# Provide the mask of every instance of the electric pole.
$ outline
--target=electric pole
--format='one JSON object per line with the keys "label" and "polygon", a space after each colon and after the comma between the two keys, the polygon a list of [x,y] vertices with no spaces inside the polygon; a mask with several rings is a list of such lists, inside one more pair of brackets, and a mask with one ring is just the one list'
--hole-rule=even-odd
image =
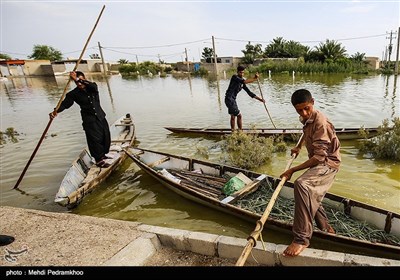
{"label": "electric pole", "polygon": [[188,58],[187,50],[185,47],[185,52],[186,58],[187,70],[189,74],[190,72],[190,70]]}
{"label": "electric pole", "polygon": [[102,52],[102,48],[100,44],[100,42],[98,42],[98,45],[101,57],[103,68],[103,73],[106,78],[107,74],[106,74],[108,71],[107,67],[104,61],[104,57]]}
{"label": "electric pole", "polygon": [[213,50],[214,60],[215,68],[216,76],[218,76],[217,60],[216,55],[215,44],[214,40],[214,36],[212,36],[212,42]]}
{"label": "electric pole", "polygon": [[390,68],[390,64],[391,60],[390,59],[392,51],[392,43],[393,35],[393,31],[390,32],[390,37],[388,38],[387,36],[387,39],[390,39],[388,49],[388,62],[387,66],[388,70]]}
{"label": "electric pole", "polygon": [[398,75],[399,67],[399,56],[400,40],[400,27],[398,28],[397,37],[397,47],[396,56],[395,71],[395,75]]}

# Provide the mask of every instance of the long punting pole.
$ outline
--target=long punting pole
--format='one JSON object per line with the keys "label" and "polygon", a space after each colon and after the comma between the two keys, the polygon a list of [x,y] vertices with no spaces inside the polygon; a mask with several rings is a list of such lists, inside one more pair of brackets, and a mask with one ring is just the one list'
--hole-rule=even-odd
{"label": "long punting pole", "polygon": [[[38,143],[31,156],[21,174],[17,182],[13,188],[14,189],[18,188],[19,185],[27,170],[29,166],[36,154],[53,120],[53,118],[50,118],[48,123]],[[73,70],[74,71],[76,70],[79,65],[87,46],[98,23],[103,12],[105,8],[104,4],[103,7],[91,32],[89,36],[77,62]],[[68,81],[66,85],[63,93],[57,104],[56,108],[55,109],[59,108],[66,94],[71,79],[68,79]]]}
{"label": "long punting pole", "polygon": [[[275,129],[276,127],[273,121],[269,112],[265,103],[265,102],[263,103],[269,117],[271,122],[274,127]],[[261,87],[259,80],[259,78],[257,78],[258,86],[260,91],[261,97],[265,100],[262,92]]]}
{"label": "long punting pole", "polygon": [[[261,217],[257,222],[255,230],[253,231],[247,239],[248,240],[247,244],[242,252],[242,253],[235,265],[238,266],[243,266],[245,263],[252,249],[256,244],[258,237],[262,233],[263,227],[273,207],[278,195],[280,191],[287,179],[288,178],[284,177],[282,179],[276,188],[268,204],[266,209]],[[295,157],[293,154],[287,165],[285,171],[289,169]],[[297,143],[298,146],[301,142],[303,137],[303,133]]]}

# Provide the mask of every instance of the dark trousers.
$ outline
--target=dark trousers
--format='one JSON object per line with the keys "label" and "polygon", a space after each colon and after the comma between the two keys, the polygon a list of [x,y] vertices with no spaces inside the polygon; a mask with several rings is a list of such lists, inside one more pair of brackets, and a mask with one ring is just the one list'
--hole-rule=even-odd
{"label": "dark trousers", "polygon": [[85,123],[83,125],[86,136],[87,143],[91,156],[95,158],[96,162],[100,161],[109,151],[111,143],[111,138],[110,134],[109,125],[105,118],[102,120],[96,120],[95,122]]}

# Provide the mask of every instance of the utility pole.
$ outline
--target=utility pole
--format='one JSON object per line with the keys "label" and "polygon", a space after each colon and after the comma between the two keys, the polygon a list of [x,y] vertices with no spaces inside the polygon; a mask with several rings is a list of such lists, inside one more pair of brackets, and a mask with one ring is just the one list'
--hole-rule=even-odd
{"label": "utility pole", "polygon": [[190,70],[188,58],[187,50],[185,47],[185,52],[186,58],[187,70],[189,74],[190,72]]}
{"label": "utility pole", "polygon": [[390,32],[390,37],[386,39],[390,39],[389,45],[388,48],[388,62],[387,66],[388,70],[390,68],[390,64],[391,60],[390,60],[392,49],[392,43],[393,35],[393,31]]}
{"label": "utility pole", "polygon": [[136,54],[136,59],[137,65],[139,65],[138,56]]}
{"label": "utility pole", "polygon": [[212,36],[212,42],[213,50],[214,60],[215,68],[216,76],[218,76],[217,60],[216,55],[215,45],[214,36]]}
{"label": "utility pole", "polygon": [[399,56],[400,40],[400,27],[398,28],[397,37],[397,44],[396,59],[395,70],[395,74],[397,77],[399,70]]}
{"label": "utility pole", "polygon": [[103,68],[103,73],[105,77],[106,77],[108,69],[105,68],[107,68],[105,64],[103,55],[102,50],[102,48],[99,41],[98,44],[98,45],[101,57]]}

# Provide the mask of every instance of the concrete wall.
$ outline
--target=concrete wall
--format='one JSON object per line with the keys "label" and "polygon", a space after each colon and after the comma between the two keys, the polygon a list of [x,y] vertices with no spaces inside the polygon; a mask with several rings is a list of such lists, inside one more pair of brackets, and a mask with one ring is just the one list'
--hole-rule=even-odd
{"label": "concrete wall", "polygon": [[46,73],[42,71],[45,70],[41,67],[44,65],[51,65],[50,61],[48,60],[26,60],[25,63],[24,67],[23,65],[24,70],[24,74],[28,76],[41,76],[46,75]]}
{"label": "concrete wall", "polygon": [[[229,69],[238,67],[233,63],[217,63],[217,67],[218,75],[228,71]],[[215,64],[213,63],[201,63],[201,67],[205,69],[210,73],[215,73]]]}
{"label": "concrete wall", "polygon": [[66,68],[65,64],[52,64],[52,68],[54,73],[62,73],[66,72]]}

